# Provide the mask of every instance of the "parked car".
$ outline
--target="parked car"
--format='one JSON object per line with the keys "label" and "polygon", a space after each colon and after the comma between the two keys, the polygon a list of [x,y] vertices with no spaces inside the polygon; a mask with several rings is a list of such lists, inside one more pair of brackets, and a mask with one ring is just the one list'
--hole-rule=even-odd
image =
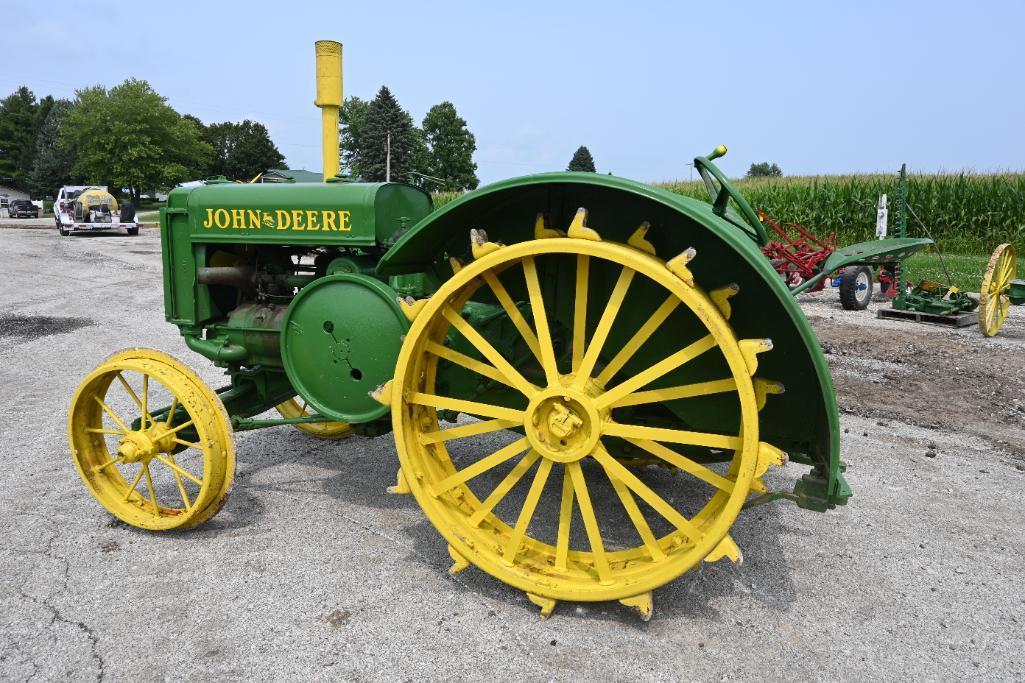
{"label": "parked car", "polygon": [[40,211],[38,207],[33,204],[28,200],[14,200],[9,203],[8,212],[10,218],[38,218]]}

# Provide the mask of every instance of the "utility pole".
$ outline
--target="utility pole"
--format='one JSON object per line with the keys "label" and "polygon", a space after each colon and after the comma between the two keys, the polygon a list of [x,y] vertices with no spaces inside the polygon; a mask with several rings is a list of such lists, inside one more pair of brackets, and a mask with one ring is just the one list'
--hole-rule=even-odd
{"label": "utility pole", "polygon": [[386,145],[386,182],[390,182],[390,165],[391,161],[390,140],[390,130],[387,134]]}

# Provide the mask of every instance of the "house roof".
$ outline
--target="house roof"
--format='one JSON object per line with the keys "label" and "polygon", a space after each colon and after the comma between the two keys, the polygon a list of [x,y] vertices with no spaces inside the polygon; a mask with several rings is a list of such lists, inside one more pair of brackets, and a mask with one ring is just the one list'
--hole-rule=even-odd
{"label": "house roof", "polygon": [[267,169],[263,175],[273,174],[285,178],[291,178],[297,183],[319,183],[323,182],[323,178],[322,173],[299,169]]}

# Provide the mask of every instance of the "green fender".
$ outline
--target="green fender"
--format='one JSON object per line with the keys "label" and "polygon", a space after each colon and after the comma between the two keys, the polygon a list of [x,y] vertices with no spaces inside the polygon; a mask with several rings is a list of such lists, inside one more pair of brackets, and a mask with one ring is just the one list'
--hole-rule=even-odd
{"label": "green fender", "polygon": [[598,231],[603,239],[624,242],[644,220],[652,226],[646,237],[666,261],[691,246],[698,254],[688,265],[699,285],[708,291],[734,282],[740,286],[740,293],[731,299],[732,313],[730,320],[738,338],[772,338],[775,350],[760,356],[758,376],[783,382],[787,390],[782,395],[770,396],[761,416],[762,439],[788,451],[792,460],[812,465],[814,469],[799,482],[793,496],[802,507],[824,510],[845,502],[851,493],[843,478],[839,452],[838,410],[830,372],[818,341],[808,321],[784,283],[750,237],[714,214],[710,204],[622,178],[588,173],[547,173],[516,178],[496,183],[467,194],[419,221],[393,245],[377,266],[380,276],[422,272],[442,274],[449,256],[471,261],[469,233],[471,228],[485,229],[490,240],[510,244],[532,239],[536,215],[543,211],[550,227],[565,229],[580,206],[589,211],[588,226]]}

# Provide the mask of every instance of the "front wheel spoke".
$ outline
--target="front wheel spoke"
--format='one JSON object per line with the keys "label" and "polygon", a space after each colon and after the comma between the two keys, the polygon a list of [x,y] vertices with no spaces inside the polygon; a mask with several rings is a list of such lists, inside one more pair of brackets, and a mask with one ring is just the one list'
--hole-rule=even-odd
{"label": "front wheel spoke", "polygon": [[177,466],[174,460],[173,454],[168,453],[169,459],[168,461],[162,461],[169,465],[174,476],[181,496],[187,512],[191,511],[192,504],[188,496],[183,482]]}
{"label": "front wheel spoke", "polygon": [[179,400],[177,396],[172,396],[172,402],[167,414],[167,417],[165,423],[166,426],[170,426],[172,424],[177,408],[179,404]]}
{"label": "front wheel spoke", "polygon": [[513,301],[505,288],[494,273],[487,271],[481,275],[496,297],[510,319],[539,363],[543,363],[538,339],[519,309]]}
{"label": "front wheel spoke", "polygon": [[629,442],[636,446],[724,492],[731,494],[735,486],[734,482],[722,476],[710,469],[664,446],[653,441],[628,439]]}
{"label": "front wheel spoke", "polygon": [[561,499],[559,524],[557,536],[555,563],[555,569],[565,570],[567,566],[570,536],[571,536],[572,516],[575,495],[572,477],[569,468],[565,466]]}
{"label": "front wheel spoke", "polygon": [[100,465],[94,467],[93,470],[95,472],[99,472],[120,461],[120,457],[116,457]]}
{"label": "front wheel spoke", "polygon": [[101,428],[87,428],[85,431],[89,433],[95,433],[109,435],[125,435],[126,432],[119,430],[113,430]]}
{"label": "front wheel spoke", "polygon": [[428,406],[444,410],[450,410],[467,414],[501,419],[513,422],[517,425],[522,425],[525,419],[524,412],[519,410],[488,404],[425,393],[415,392],[406,399],[409,403]]}
{"label": "front wheel spoke", "polygon": [[202,447],[200,444],[183,440],[178,438],[174,438],[173,441],[175,443],[184,446],[188,448],[193,448],[201,451]]}
{"label": "front wheel spoke", "polygon": [[478,527],[483,520],[504,498],[537,460],[540,456],[536,451],[530,450],[512,469],[469,519],[469,524],[474,528]]}
{"label": "front wheel spoke", "polygon": [[509,563],[513,562],[534,514],[553,464],[552,460],[544,459],[539,466],[531,485],[510,538],[505,548],[504,555],[505,561]]}
{"label": "front wheel spoke", "polygon": [[446,429],[423,433],[419,437],[420,442],[425,445],[492,432],[517,426],[517,422],[509,420],[493,419]]}
{"label": "front wheel spoke", "polygon": [[431,495],[435,497],[488,471],[525,451],[529,446],[527,438],[522,437],[484,458],[446,478],[430,488]]}
{"label": "front wheel spoke", "polygon": [[577,258],[575,291],[572,351],[572,372],[578,372],[586,349],[586,326],[589,280],[589,269],[590,257],[580,253]]}
{"label": "front wheel spoke", "polygon": [[604,468],[608,475],[621,481],[657,512],[693,541],[697,542],[703,536],[697,527],[614,458],[601,445],[594,451],[593,455]]}
{"label": "front wheel spoke", "polygon": [[579,462],[573,462],[566,465],[570,473],[582,518],[584,523],[596,569],[601,583],[607,584],[612,582],[612,575],[597,519],[591,501],[583,472]]}
{"label": "front wheel spoke", "polygon": [[159,517],[159,507],[156,500],[156,496],[148,463],[143,463],[143,471],[145,474],[148,490],[153,507],[153,514]]}
{"label": "front wheel spoke", "polygon": [[622,269],[585,353],[575,377],[574,384],[582,388],[591,375],[618,314],[633,278],[635,271],[626,266]]}
{"label": "front wheel spoke", "polygon": [[742,448],[743,442],[741,437],[666,428],[653,427],[607,422],[602,432],[607,436],[615,436],[630,439],[667,442],[693,446],[722,449],[736,450]]}
{"label": "front wheel spoke", "polygon": [[664,322],[673,311],[678,307],[681,302],[675,295],[669,295],[666,299],[600,373],[597,380],[602,386],[606,385],[625,364],[632,358],[639,349]]}
{"label": "front wheel spoke", "polygon": [[662,403],[674,400],[736,391],[737,385],[735,379],[724,379],[637,392],[627,395],[617,401],[610,407],[614,408],[653,403]]}
{"label": "front wheel spoke", "polygon": [[449,306],[444,306],[441,312],[448,322],[460,332],[484,357],[488,359],[498,372],[506,378],[506,383],[514,387],[527,396],[533,396],[539,389],[529,382],[474,328]]}
{"label": "front wheel spoke", "polygon": [[178,465],[173,459],[169,460],[157,454],[156,458],[171,469],[175,474],[185,476],[199,486],[203,486],[203,480],[193,475],[192,473]]}
{"label": "front wheel spoke", "polygon": [[533,257],[523,258],[522,265],[535,325],[541,357],[541,361],[549,385],[556,385],[559,380],[559,372],[556,359],[542,293],[536,267],[536,263]]}
{"label": "front wheel spoke", "polygon": [[194,420],[190,419],[188,421],[176,426],[169,430],[162,433],[156,440],[162,439],[172,434],[175,434],[186,428],[191,426],[194,424]]}
{"label": "front wheel spoke", "polygon": [[124,501],[128,501],[132,494],[136,492],[136,487],[143,476],[145,472],[145,468],[140,468],[139,472],[128,489],[123,499]]}
{"label": "front wheel spoke", "polygon": [[130,430],[125,424],[106,404],[103,400],[96,396],[93,396],[94,400],[99,404],[103,411],[107,413],[122,431],[123,433],[127,434]]}
{"label": "front wheel spoke", "polygon": [[634,392],[711,349],[717,346],[716,340],[712,335],[708,334],[645,370],[637,374],[601,395],[596,400],[597,406],[599,410],[608,408],[627,395]]}
{"label": "front wheel spoke", "polygon": [[437,356],[499,383],[515,388],[509,379],[494,367],[471,357],[432,341],[426,344],[426,351]]}
{"label": "front wheel spoke", "polygon": [[[148,414],[146,410],[146,400],[139,397],[120,372],[116,372],[116,376],[118,380],[140,410],[142,414],[140,427],[145,430],[147,418],[152,425],[153,419]],[[144,398],[148,393],[148,375],[143,374],[143,390]]]}
{"label": "front wheel spoke", "polygon": [[606,472],[629,517],[634,525],[652,560],[659,561],[667,557],[659,544],[629,489],[624,483]]}

